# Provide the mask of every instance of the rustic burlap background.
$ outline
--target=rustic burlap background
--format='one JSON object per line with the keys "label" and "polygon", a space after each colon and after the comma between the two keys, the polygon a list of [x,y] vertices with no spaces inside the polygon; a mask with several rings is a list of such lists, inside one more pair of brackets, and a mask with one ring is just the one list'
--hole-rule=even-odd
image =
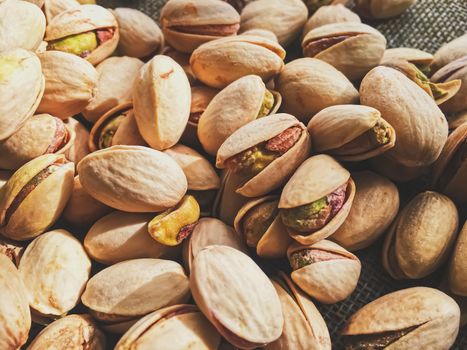
{"label": "rustic burlap background", "polygon": [[[442,44],[462,35],[467,31],[467,0],[419,0],[417,4],[397,18],[379,22],[371,23],[387,37],[389,47],[397,47],[404,46],[418,48],[434,53]],[[358,287],[351,297],[340,303],[330,306],[319,306],[327,322],[332,337],[334,350],[343,348],[339,333],[348,317],[365,304],[391,291],[416,285],[439,286],[443,278],[443,268],[434,276],[422,281],[396,282],[389,277],[382,267],[380,262],[381,242],[371,248],[357,254],[362,261],[363,268]],[[99,4],[110,8],[121,7],[133,7],[141,10],[158,21],[160,8],[166,2],[162,0],[98,0]],[[461,330],[454,349],[467,349],[467,326]]]}

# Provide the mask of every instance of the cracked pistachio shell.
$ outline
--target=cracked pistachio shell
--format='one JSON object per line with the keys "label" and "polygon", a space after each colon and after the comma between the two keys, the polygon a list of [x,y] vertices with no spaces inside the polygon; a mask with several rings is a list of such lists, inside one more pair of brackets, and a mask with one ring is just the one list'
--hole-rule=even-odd
{"label": "cracked pistachio shell", "polygon": [[73,314],[59,319],[55,321],[42,330],[31,343],[27,349],[28,350],[61,349],[75,349],[102,350],[106,349],[106,340],[105,336],[97,327],[91,316],[85,314],[81,315]]}
{"label": "cracked pistachio shell", "polygon": [[388,0],[384,1],[378,0],[355,0],[355,11],[362,15],[364,18],[371,19],[384,19],[398,16],[408,9],[411,6],[415,4],[417,0]]}
{"label": "cracked pistachio shell", "polygon": [[420,167],[432,164],[438,157],[447,139],[448,129],[447,120],[432,98],[415,83],[398,71],[390,68],[381,66],[375,68],[366,75],[360,87],[361,104],[375,108],[381,112],[382,118],[392,125],[397,135],[397,141],[394,147],[386,152],[386,156],[407,167]]}
{"label": "cracked pistachio shell", "polygon": [[157,24],[152,18],[140,11],[135,9],[122,7],[111,10],[118,22],[120,38],[118,45],[118,51],[123,55],[133,57],[142,58],[149,57],[160,52],[164,45],[164,38],[162,32]]}
{"label": "cracked pistachio shell", "polygon": [[86,235],[84,241],[84,246],[90,257],[94,260],[106,265],[110,265],[127,260],[141,258],[161,258],[175,255],[178,250],[161,244],[152,239],[148,232],[147,227],[148,224],[155,215],[151,213],[131,213],[116,211],[104,216],[95,222]]}
{"label": "cracked pistachio shell", "polygon": [[414,64],[419,67],[426,67],[430,65],[434,58],[434,56],[427,52],[413,48],[402,47],[398,48],[394,48],[386,49],[383,56],[381,63],[383,63],[401,59],[409,62]]}
{"label": "cracked pistachio shell", "polygon": [[20,48],[31,51],[35,51],[39,46],[44,36],[46,25],[46,19],[40,8],[26,1],[6,0],[0,3],[0,17],[2,20],[0,23],[0,52],[7,51],[16,48]]}
{"label": "cracked pistachio shell", "polygon": [[[17,170],[8,181],[0,190],[0,233],[5,237],[16,240],[26,240],[36,237],[45,231],[58,219],[71,195],[73,188],[74,164],[66,161],[64,155],[48,154],[36,158],[30,161]],[[14,201],[17,197],[20,201]]]}
{"label": "cracked pistachio shell", "polygon": [[27,290],[30,306],[33,312],[49,317],[56,317],[65,314],[77,305],[91,273],[91,262],[79,240],[66,230],[59,229],[47,232],[38,237],[29,244],[21,258],[18,270]]}
{"label": "cracked pistachio shell", "polygon": [[[343,22],[324,25],[314,29],[307,33],[303,40],[302,45],[304,55],[316,58],[324,61],[332,65],[344,74],[348,79],[352,81],[361,79],[365,74],[380,63],[386,48],[386,39],[379,31],[367,25],[356,22]],[[314,53],[315,49],[310,49],[308,45],[320,40],[331,40],[344,37],[344,39],[330,46],[323,49],[320,47],[320,52]]]}
{"label": "cracked pistachio shell", "polygon": [[282,314],[280,300],[270,280],[251,258],[236,249],[226,246],[214,245],[202,249],[194,259],[190,279],[190,286],[195,300],[199,308],[225,339],[235,346],[245,349],[251,349],[259,347],[278,339],[282,332],[284,320]]}
{"label": "cracked pistachio shell", "polygon": [[407,182],[421,177],[427,174],[430,170],[430,166],[413,167],[409,167],[402,164],[388,157],[384,154],[370,159],[369,162],[371,169],[395,182]]}
{"label": "cracked pistachio shell", "polygon": [[343,224],[349,213],[356,191],[355,184],[351,178],[349,172],[344,168],[333,158],[327,155],[322,154],[313,156],[309,158],[301,164],[286,184],[281,194],[278,208],[292,208],[305,205],[324,197],[343,185],[347,183],[346,198],[342,207],[336,215],[323,227],[317,231],[308,234],[297,232],[289,228],[287,229],[292,238],[302,244],[313,244],[330,236]]}
{"label": "cracked pistachio shell", "polygon": [[[215,95],[202,114],[199,120],[197,132],[198,138],[201,143],[204,150],[211,155],[215,155],[224,141],[234,132],[244,125],[258,118],[263,106],[267,89],[260,77],[255,75],[247,75],[233,82]],[[278,110],[281,102],[281,96],[276,92],[270,91],[274,98],[274,104],[267,113],[268,115],[273,114]]]}
{"label": "cracked pistachio shell", "polygon": [[450,264],[449,269],[449,285],[452,292],[458,295],[467,296],[467,272],[466,274],[467,266],[467,222],[464,222],[463,227],[460,232],[452,255]]}
{"label": "cracked pistachio shell", "polygon": [[435,72],[446,65],[455,60],[467,55],[467,33],[445,44],[439,49],[436,52],[431,67],[433,72]]}
{"label": "cracked pistachio shell", "polygon": [[284,47],[288,46],[298,36],[307,20],[308,16],[308,10],[302,0],[258,0],[250,3],[241,11],[241,21],[240,32],[244,32],[251,29],[264,29],[272,31],[275,34],[280,45]]}
{"label": "cracked pistachio shell", "polygon": [[308,123],[312,116],[321,110],[332,105],[345,104],[355,104],[359,102],[359,93],[352,84],[342,73],[326,62],[312,58],[300,58],[286,64],[283,70],[276,79],[276,87],[282,98],[282,108],[284,112],[289,113],[295,116],[304,123]]}
{"label": "cracked pistachio shell", "polygon": [[196,48],[205,43],[216,39],[236,34],[240,25],[240,15],[230,4],[216,0],[169,0],[161,10],[160,21],[165,40],[172,47],[179,51],[189,53],[193,52]]}
{"label": "cracked pistachio shell", "polygon": [[356,193],[348,216],[344,222],[330,238],[349,251],[356,251],[367,247],[373,244],[387,229],[397,215],[399,208],[399,193],[397,188],[391,181],[384,177],[369,171],[365,171],[351,174],[356,186]]}
{"label": "cracked pistachio shell", "polygon": [[90,153],[88,145],[89,132],[85,126],[80,122],[74,118],[69,118],[64,121],[68,129],[72,131],[75,135],[75,139],[72,145],[66,150],[65,154],[66,158],[75,163],[75,166],[85,156]]}
{"label": "cracked pistachio shell", "polygon": [[215,40],[204,44],[197,48],[190,57],[190,64],[193,72],[198,79],[207,85],[216,88],[223,88],[245,75],[254,74],[260,76],[263,81],[268,81],[279,73],[282,69],[284,65],[285,51],[277,42],[271,41],[265,38],[251,35],[239,35]]}
{"label": "cracked pistachio shell", "polygon": [[26,343],[31,325],[31,317],[26,289],[14,264],[4,255],[0,253],[0,284],[1,288],[0,307],[0,311],[2,318],[0,325],[0,348],[5,349],[19,349]]}
{"label": "cracked pistachio shell", "polygon": [[268,140],[278,135],[287,129],[293,127],[299,127],[302,131],[301,135],[297,142],[284,154],[277,158],[259,173],[251,178],[244,180],[244,183],[236,189],[237,194],[247,197],[256,197],[265,195],[284,184],[288,178],[308,156],[310,151],[311,143],[310,137],[304,125],[291,115],[283,113],[279,113],[266,118],[256,119],[241,127],[226,139],[217,152],[216,167],[221,169],[226,168],[226,161],[232,157],[258,144]]}
{"label": "cracked pistachio shell", "polygon": [[43,10],[45,14],[48,23],[52,22],[52,19],[61,13],[68,10],[77,9],[80,5],[79,1],[73,0],[43,0]]}
{"label": "cracked pistachio shell", "polygon": [[37,109],[37,113],[47,113],[59,118],[64,119],[71,117],[82,112],[89,103],[94,97],[97,91],[98,74],[95,68],[87,61],[77,56],[68,53],[57,51],[47,51],[38,55],[41,61],[42,69],[45,79],[45,89],[43,97]]}
{"label": "cracked pistachio shell", "polygon": [[220,335],[212,325],[195,305],[181,304],[167,307],[149,314],[143,318],[124,334],[116,346],[114,350],[139,350],[162,349],[183,350],[187,349],[200,350],[213,350],[218,349],[221,339]]}
{"label": "cracked pistachio shell", "polygon": [[0,53],[0,140],[4,140],[16,132],[34,113],[38,106],[44,92],[45,81],[41,69],[41,63],[36,55],[23,49],[15,49],[6,51]]}
{"label": "cracked pistachio shell", "polygon": [[103,7],[90,4],[92,5],[82,5],[77,8],[62,12],[52,19],[48,24],[45,35],[45,41],[50,42],[74,35],[106,28],[113,29],[114,31],[112,38],[101,44],[88,55],[85,59],[93,65],[96,65],[112,54],[116,48],[119,40],[119,31],[117,21],[112,13]]}
{"label": "cracked pistachio shell", "polygon": [[[424,287],[414,287],[393,292],[381,297],[366,305],[354,314],[348,321],[342,333],[348,343],[346,349],[356,349],[349,344],[356,343],[360,339],[371,338],[370,344],[376,344],[379,335],[383,339],[388,335],[396,334],[397,338],[384,348],[401,350],[418,349],[432,349],[436,350],[449,349],[454,342],[458,333],[459,327],[460,312],[459,307],[453,299],[444,293],[436,289]],[[402,331],[408,334],[397,336],[397,332]]]}
{"label": "cracked pistachio shell", "polygon": [[148,62],[142,67],[133,87],[133,93],[134,113],[139,130],[144,139],[151,147],[160,150],[169,148],[177,143],[181,136],[186,126],[190,114],[191,94],[190,85],[187,77],[181,66],[168,56],[161,55],[157,55]]}
{"label": "cracked pistachio shell", "polygon": [[321,6],[308,20],[303,28],[303,32],[302,37],[305,37],[308,32],[314,29],[327,24],[346,22],[356,22],[361,23],[360,17],[342,4],[335,5]]}
{"label": "cracked pistachio shell", "polygon": [[[337,159],[347,161],[358,161],[367,159],[383,153],[394,146],[396,141],[395,129],[381,118],[381,113],[377,110],[371,107],[358,105],[336,105],[324,109],[317,113],[310,121],[307,128],[313,141],[313,150],[317,153],[325,152],[331,154]],[[344,155],[339,154],[339,149],[349,143],[357,139],[377,125],[378,123],[382,123],[387,127],[389,135],[387,143],[379,146],[373,146],[370,144],[365,144],[359,149],[360,153]]]}
{"label": "cracked pistachio shell", "polygon": [[[293,254],[303,250],[314,251],[318,258],[315,262],[295,270],[291,274],[292,280],[305,292],[310,296],[320,302],[327,304],[333,304],[343,300],[350,296],[357,286],[361,270],[361,264],[357,256],[354,255],[342,247],[335,243],[327,240],[323,240],[311,245],[301,245],[296,242],[289,247],[287,253],[289,259]],[[319,260],[319,255],[322,254],[332,254],[334,257]]]}
{"label": "cracked pistachio shell", "polygon": [[143,64],[141,60],[131,57],[110,57],[97,65],[96,69],[98,74],[97,91],[93,98],[82,112],[83,116],[89,121],[93,123],[108,111],[116,106],[124,103],[131,102],[132,98],[132,92],[133,84]]}
{"label": "cracked pistachio shell", "polygon": [[448,197],[434,192],[426,191],[415,196],[400,213],[389,229],[383,247],[383,265],[389,274],[396,279],[416,279],[425,277],[430,274],[446,261],[456,238],[459,218],[456,206]]}
{"label": "cracked pistachio shell", "polygon": [[152,212],[161,211],[173,207],[181,200],[187,189],[187,181],[182,169],[171,157],[163,153],[146,147],[136,146],[112,146],[112,147],[94,152],[85,157],[78,165],[78,171],[81,183],[87,192],[96,199],[116,209],[131,212]]}
{"label": "cracked pistachio shell", "polygon": [[55,153],[60,154],[65,153],[71,147],[75,140],[75,134],[73,130],[68,127],[59,119],[46,114],[37,115],[27,120],[18,131],[7,139],[0,141],[0,168],[13,170],[17,169],[29,161],[41,155],[49,153]]}

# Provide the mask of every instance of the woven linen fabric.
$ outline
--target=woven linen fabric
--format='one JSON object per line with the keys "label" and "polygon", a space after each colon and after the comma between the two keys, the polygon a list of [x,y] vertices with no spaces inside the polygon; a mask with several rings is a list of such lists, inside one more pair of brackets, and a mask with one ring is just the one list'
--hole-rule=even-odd
{"label": "woven linen fabric", "polygon": [[[467,30],[467,0],[419,0],[416,4],[398,17],[391,19],[368,23],[378,29],[388,39],[388,48],[399,47],[411,47],[421,49],[433,53],[445,43],[464,34]],[[358,286],[354,292],[348,299],[334,305],[318,305],[327,323],[332,339],[334,349],[344,349],[340,333],[347,319],[355,312],[364,305],[387,293],[400,289],[421,285],[433,287],[439,287],[443,282],[445,267],[439,269],[438,272],[426,279],[413,281],[395,281],[386,273],[381,264],[381,242],[356,254],[362,260],[362,271]],[[98,0],[99,4],[110,8],[123,7],[137,8],[158,21],[160,9],[166,1],[162,0]],[[456,342],[452,349],[467,350],[467,327],[463,327],[460,331]]]}

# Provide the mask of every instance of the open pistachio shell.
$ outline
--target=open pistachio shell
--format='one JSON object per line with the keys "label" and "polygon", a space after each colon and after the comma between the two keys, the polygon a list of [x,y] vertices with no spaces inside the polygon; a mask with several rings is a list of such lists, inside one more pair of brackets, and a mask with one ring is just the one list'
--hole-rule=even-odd
{"label": "open pistachio shell", "polygon": [[226,246],[214,245],[202,249],[194,259],[190,279],[190,284],[194,298],[198,306],[223,337],[232,344],[243,349],[252,349],[269,343],[279,338],[282,332],[284,320],[282,315],[280,300],[271,282],[264,273],[251,258],[236,249]]}
{"label": "open pistachio shell", "polygon": [[77,120],[73,118],[68,118],[65,122],[65,126],[75,134],[75,138],[74,142],[70,146],[65,153],[66,158],[76,164],[85,156],[90,153],[88,145],[89,132],[85,126]]}
{"label": "open pistachio shell", "polygon": [[308,20],[303,28],[302,38],[305,37],[308,32],[316,28],[324,25],[333,23],[350,22],[361,22],[360,17],[342,4],[335,5],[321,6]]}
{"label": "open pistachio shell", "polygon": [[424,74],[429,74],[430,70],[430,65],[433,60],[434,56],[427,52],[418,49],[405,47],[398,48],[394,48],[386,49],[383,56],[381,63],[383,63],[401,59],[409,62],[416,65]]}
{"label": "open pistachio shell", "polygon": [[431,68],[434,73],[435,72],[448,64],[453,61],[467,55],[467,33],[445,44],[439,49],[435,52],[433,63],[432,61]]}
{"label": "open pistachio shell", "polygon": [[[4,140],[13,134],[24,124],[26,120],[32,117],[40,102],[44,92],[45,82],[41,69],[41,63],[37,56],[30,52],[23,49],[15,49],[6,51],[0,53],[0,140]],[[1,6],[10,1],[5,1]]]}
{"label": "open pistachio shell", "polygon": [[55,321],[42,330],[30,344],[27,350],[59,349],[63,349],[67,348],[74,349],[101,350],[106,350],[106,340],[105,336],[97,327],[92,318],[88,315],[77,315],[73,314],[62,318]]}
{"label": "open pistachio shell", "polygon": [[161,150],[171,147],[178,142],[187,124],[190,113],[190,109],[191,93],[188,79],[181,66],[168,56],[157,55],[142,67],[134,85],[133,92],[134,113],[139,130],[146,142],[153,148]]}
{"label": "open pistachio shell", "polygon": [[222,144],[231,134],[242,126],[253,120],[275,113],[279,108],[281,101],[280,95],[276,92],[267,90],[264,83],[259,76],[253,75],[247,75],[231,83],[217,94],[211,101],[200,117],[198,125],[198,137],[205,151],[211,155],[215,155]]}
{"label": "open pistachio shell", "polygon": [[66,11],[78,8],[81,4],[76,0],[43,0],[43,6],[41,6],[46,17],[48,23],[50,23],[54,17],[65,11]]}
{"label": "open pistachio shell", "polygon": [[467,256],[466,252],[467,246],[467,223],[464,222],[463,226],[458,236],[452,256],[449,268],[449,286],[452,292],[458,295],[467,296]]}
{"label": "open pistachio shell", "polygon": [[78,304],[82,293],[89,278],[91,270],[91,262],[80,242],[66,230],[54,230],[43,234],[28,245],[21,259],[18,270],[27,290],[31,310],[47,317],[55,317],[65,314]]}
{"label": "open pistachio shell", "polygon": [[153,212],[171,208],[179,202],[187,190],[187,180],[181,168],[171,157],[158,151],[146,147],[136,146],[112,146],[112,147],[92,153],[82,159],[78,166],[78,171],[81,183],[87,192],[96,199],[116,209],[132,212]]}
{"label": "open pistachio shell", "polygon": [[416,279],[425,277],[434,271],[445,262],[455,241],[458,227],[458,213],[455,205],[448,197],[434,192],[427,191],[421,193],[414,197],[400,213],[389,229],[383,248],[383,265],[389,274],[396,279]]}
{"label": "open pistachio shell", "polygon": [[74,164],[66,161],[64,155],[48,154],[36,158],[27,163],[17,170],[8,181],[0,190],[0,234],[15,240],[25,240],[33,238],[47,230],[60,216],[72,192],[73,188]]}
{"label": "open pistachio shell", "polygon": [[454,342],[458,333],[459,327],[460,312],[459,307],[453,299],[444,293],[436,289],[424,287],[415,287],[397,291],[381,297],[366,305],[354,314],[348,321],[342,333],[346,342],[346,350],[379,347],[380,348],[404,350],[415,349],[434,349],[438,350],[449,349]]}
{"label": "open pistachio shell", "polygon": [[389,18],[397,16],[401,14],[405,11],[411,6],[416,3],[417,0],[392,0],[388,1],[368,0],[355,0],[355,10],[364,17],[370,19],[382,19]]}

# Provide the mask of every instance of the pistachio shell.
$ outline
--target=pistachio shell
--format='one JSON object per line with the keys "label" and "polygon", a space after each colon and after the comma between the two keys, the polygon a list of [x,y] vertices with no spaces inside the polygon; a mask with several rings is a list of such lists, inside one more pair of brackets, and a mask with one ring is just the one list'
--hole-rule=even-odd
{"label": "pistachio shell", "polygon": [[434,56],[427,52],[418,49],[405,47],[401,47],[399,48],[394,48],[386,49],[382,59],[382,63],[395,60],[402,59],[414,64],[418,66],[429,66],[433,60]]}
{"label": "pistachio shell", "polygon": [[106,149],[95,152],[85,157],[78,165],[78,171],[82,185],[88,193],[96,199],[116,209],[132,212],[154,212],[170,208],[177,204],[186,192],[187,186],[186,178],[182,170],[174,160],[161,152],[146,147],[136,146],[113,146]]}
{"label": "pistachio shell", "polygon": [[467,109],[466,111],[458,113],[448,118],[449,127],[450,131],[454,130],[462,125],[462,124],[467,123]]}
{"label": "pistachio shell", "polygon": [[48,23],[50,23],[54,17],[63,12],[69,10],[75,9],[79,7],[80,3],[76,0],[43,0],[43,9]]}
{"label": "pistachio shell", "polygon": [[75,140],[66,151],[65,154],[66,158],[76,164],[85,156],[90,153],[88,146],[89,133],[86,127],[81,123],[77,120],[73,118],[69,118],[64,121],[68,129],[72,131],[75,135]]}
{"label": "pistachio shell", "polygon": [[269,40],[276,42],[278,42],[278,40],[275,34],[271,31],[266,29],[253,28],[248,30],[247,30],[242,33],[244,35],[257,36],[262,37]]}
{"label": "pistachio shell", "polygon": [[371,19],[383,19],[397,16],[401,14],[405,11],[411,6],[416,3],[417,0],[391,0],[387,1],[369,0],[355,0],[355,10],[363,16],[363,17]]}
{"label": "pistachio shell", "polygon": [[455,60],[467,55],[467,33],[445,44],[439,49],[436,52],[431,67],[433,72],[435,72],[446,65]]}
{"label": "pistachio shell", "polygon": [[372,170],[394,181],[399,182],[407,182],[421,177],[427,174],[429,170],[430,166],[413,167],[409,167],[402,164],[390,158],[389,158],[384,154],[370,159],[369,163]]}
{"label": "pistachio shell", "polygon": [[168,46],[165,46],[162,52],[162,54],[170,57],[182,67],[191,85],[198,81],[192,70],[190,64],[190,56],[189,54],[180,52],[173,49]]}
{"label": "pistachio shell", "polygon": [[12,261],[15,265],[16,266],[18,266],[22,255],[24,252],[25,246],[22,244],[18,242],[14,241],[1,237],[0,238],[0,255],[4,255],[5,256]]}
{"label": "pistachio shell", "polygon": [[467,226],[465,221],[460,232],[452,255],[450,264],[449,269],[449,284],[450,288],[454,293],[459,295],[466,296],[467,294],[467,274],[465,273],[467,266],[467,262],[466,260],[467,256],[466,252]]}
{"label": "pistachio shell", "polygon": [[128,113],[127,117],[122,120],[112,139],[112,145],[136,145],[147,146],[146,142],[141,135],[138,128],[134,114],[133,109]]}
{"label": "pistachio shell", "polygon": [[280,301],[272,284],[259,267],[245,254],[231,247],[216,245],[203,248],[195,258],[190,279],[190,284],[195,301],[201,310],[222,335],[232,344],[241,348],[250,349],[267,344],[279,338],[282,332],[284,319],[282,315]]}
{"label": "pistachio shell", "polygon": [[303,32],[302,37],[305,37],[308,32],[316,28],[324,25],[333,23],[350,22],[361,22],[360,17],[342,4],[338,4],[336,5],[322,6],[310,17],[303,28]]}

